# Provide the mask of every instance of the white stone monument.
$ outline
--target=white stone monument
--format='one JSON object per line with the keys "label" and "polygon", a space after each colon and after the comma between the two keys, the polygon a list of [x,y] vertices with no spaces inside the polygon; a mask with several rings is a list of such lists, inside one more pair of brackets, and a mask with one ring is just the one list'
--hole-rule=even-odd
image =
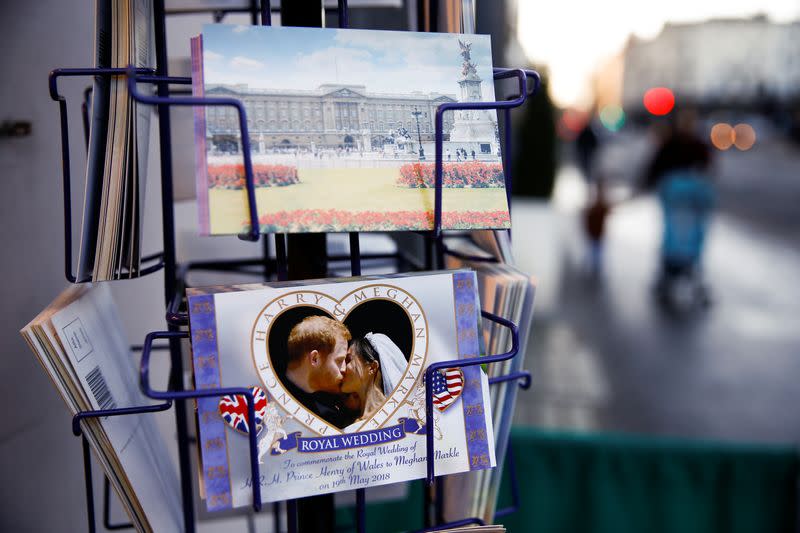
{"label": "white stone monument", "polygon": [[[474,146],[489,144],[491,148],[489,155],[497,154],[496,124],[489,110],[456,110],[454,118],[454,124],[450,134],[450,143],[455,146],[459,144]],[[464,43],[459,40],[463,61],[461,77],[458,82],[460,89],[460,102],[478,102],[483,101],[481,87],[482,79],[478,76],[475,65],[471,61],[470,53],[471,43]],[[487,155],[484,151],[483,156]]]}

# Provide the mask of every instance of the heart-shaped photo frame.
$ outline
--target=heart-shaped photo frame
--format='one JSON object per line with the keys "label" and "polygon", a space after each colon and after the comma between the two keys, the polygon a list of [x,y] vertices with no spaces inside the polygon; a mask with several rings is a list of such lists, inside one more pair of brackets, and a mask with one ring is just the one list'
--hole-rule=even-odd
{"label": "heart-shaped photo frame", "polygon": [[427,355],[427,320],[416,299],[402,289],[388,284],[376,284],[361,287],[339,299],[316,291],[297,290],[270,301],[261,311],[252,328],[251,347],[255,365],[265,387],[278,406],[313,431],[322,435],[338,432],[351,432],[382,427],[406,400],[420,377]]}
{"label": "heart-shaped photo frame", "polygon": [[[247,435],[250,427],[247,409],[247,401],[245,395],[227,395],[220,398],[218,405],[219,413],[222,418],[230,428],[242,434]],[[263,427],[263,422],[267,413],[267,395],[259,386],[253,386],[251,389],[254,399],[256,435],[260,432]]]}

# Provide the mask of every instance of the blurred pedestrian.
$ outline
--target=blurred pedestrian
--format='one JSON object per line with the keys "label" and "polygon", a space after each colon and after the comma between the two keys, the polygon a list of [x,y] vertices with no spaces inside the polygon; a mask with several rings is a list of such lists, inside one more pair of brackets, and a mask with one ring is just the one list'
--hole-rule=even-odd
{"label": "blurred pedestrian", "polygon": [[714,189],[709,172],[711,157],[710,147],[694,133],[695,121],[693,112],[685,111],[679,114],[674,125],[668,129],[654,155],[645,176],[644,189],[657,191],[663,213],[663,230],[661,248],[660,272],[656,287],[660,296],[672,303],[678,298],[681,304],[708,303],[707,289],[702,279],[701,265],[707,230],[714,204]]}
{"label": "blurred pedestrian", "polygon": [[592,177],[592,167],[595,153],[599,144],[599,140],[597,135],[594,131],[592,125],[591,120],[588,120],[575,139],[579,166],[586,181],[591,181]]}
{"label": "blurred pedestrian", "polygon": [[607,197],[605,184],[605,180],[598,176],[591,188],[592,192],[591,201],[584,210],[584,229],[586,234],[588,246],[587,262],[590,275],[594,278],[599,278],[603,270],[603,252],[606,221],[612,207]]}
{"label": "blurred pedestrian", "polygon": [[658,187],[666,175],[675,170],[692,169],[705,173],[709,170],[711,155],[710,147],[695,132],[695,114],[691,111],[685,110],[678,114],[674,124],[667,125],[661,132],[658,146],[647,169],[644,179],[644,189],[653,190]]}

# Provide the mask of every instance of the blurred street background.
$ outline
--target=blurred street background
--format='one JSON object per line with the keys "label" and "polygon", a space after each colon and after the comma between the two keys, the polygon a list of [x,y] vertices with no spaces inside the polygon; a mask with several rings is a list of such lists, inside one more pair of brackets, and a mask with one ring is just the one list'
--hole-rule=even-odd
{"label": "blurred street background", "polygon": [[[800,6],[796,3],[705,2],[702,6],[682,2],[643,7],[620,1],[593,6],[578,19],[574,1],[543,9],[522,1],[517,3],[517,39],[506,49],[512,57],[528,57],[544,75],[546,89],[528,110],[519,112],[513,170],[517,197],[513,206],[514,245],[519,265],[539,278],[539,291],[527,363],[534,376],[534,388],[521,396],[516,423],[554,428],[609,431],[730,441],[796,443],[800,438],[800,423],[793,408],[800,400],[796,379],[800,372],[800,114]],[[643,187],[648,168],[669,133],[680,129],[706,147],[709,163],[702,173],[714,189],[715,203],[700,264],[710,304],[677,311],[661,304],[654,290],[659,273],[664,220],[656,189]],[[591,271],[586,218],[599,180],[604,183],[610,209],[604,218],[602,270]],[[572,22],[553,26],[553,16]]]}
{"label": "blurred street background", "polygon": [[[798,319],[800,315],[800,247],[797,240],[798,214],[791,211],[786,196],[792,195],[796,206],[800,189],[778,189],[771,195],[759,185],[763,174],[736,175],[736,153],[729,153],[720,159],[731,165],[730,184],[720,178],[720,207],[711,225],[704,271],[712,292],[710,308],[682,316],[662,310],[651,291],[659,263],[660,209],[653,197],[641,197],[615,207],[608,224],[605,269],[600,280],[587,276],[584,261],[584,243],[579,207],[585,186],[577,167],[565,162],[558,172],[554,214],[537,202],[519,201],[514,205],[515,249],[520,266],[539,277],[540,291],[526,362],[534,377],[534,387],[521,395],[515,422],[535,426],[584,430],[607,430],[696,438],[788,443],[800,441],[800,428],[794,408],[800,400],[796,377],[800,371]],[[544,238],[553,257],[543,261],[541,248],[532,243],[543,232],[556,230],[560,238]],[[753,170],[786,166],[796,151]],[[753,190],[752,201],[741,197],[740,190]]]}

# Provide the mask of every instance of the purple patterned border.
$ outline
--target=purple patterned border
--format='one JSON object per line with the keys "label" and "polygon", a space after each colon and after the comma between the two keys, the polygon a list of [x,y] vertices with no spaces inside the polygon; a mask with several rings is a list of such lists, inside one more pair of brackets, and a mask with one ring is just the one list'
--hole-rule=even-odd
{"label": "purple patterned border", "polygon": [[[209,511],[215,511],[232,508],[232,499],[225,426],[218,412],[219,397],[197,399],[197,411],[201,460],[205,486],[206,503]],[[203,295],[188,298],[194,376],[196,389],[221,388],[221,376],[219,366],[215,316],[214,295]]]}
{"label": "purple patterned border", "polygon": [[[482,389],[481,370],[478,365],[462,367],[464,378],[464,388],[461,396],[465,425],[465,432],[470,470],[478,470],[492,467],[485,417],[486,416]],[[453,277],[459,359],[474,358],[480,356],[478,334],[479,330],[478,315],[479,300],[475,272],[454,272]]]}

